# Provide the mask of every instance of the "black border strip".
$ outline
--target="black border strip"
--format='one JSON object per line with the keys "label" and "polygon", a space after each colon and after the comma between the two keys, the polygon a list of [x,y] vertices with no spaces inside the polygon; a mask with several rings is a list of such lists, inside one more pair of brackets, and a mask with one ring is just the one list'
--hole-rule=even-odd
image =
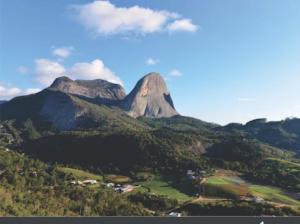
{"label": "black border strip", "polygon": [[0,217],[0,223],[3,224],[53,224],[103,224],[157,224],[220,224],[283,224],[300,224],[300,217],[227,217],[182,217],[178,218],[170,217]]}

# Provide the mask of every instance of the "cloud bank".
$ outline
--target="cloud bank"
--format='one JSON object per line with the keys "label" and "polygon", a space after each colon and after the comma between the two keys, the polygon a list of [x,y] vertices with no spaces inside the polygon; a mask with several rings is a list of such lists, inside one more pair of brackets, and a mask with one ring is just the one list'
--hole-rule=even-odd
{"label": "cloud bank", "polygon": [[0,85],[0,99],[3,100],[11,99],[12,98],[21,95],[26,95],[35,93],[40,91],[40,89],[36,88],[30,88],[23,90],[19,88],[15,87],[9,87],[2,85]]}
{"label": "cloud bank", "polygon": [[148,65],[155,65],[160,62],[159,61],[158,59],[150,58],[152,57],[149,58],[144,62]]}
{"label": "cloud bank", "polygon": [[53,82],[55,78],[62,76],[67,76],[73,79],[102,79],[110,82],[119,84],[123,85],[122,80],[117,76],[108,68],[104,64],[102,60],[96,59],[90,62],[82,62],[76,63],[69,68],[65,68],[63,65],[58,62],[48,59],[43,58],[35,60],[36,67],[35,68],[36,80],[43,85],[48,86]]}
{"label": "cloud bank", "polygon": [[53,49],[52,54],[56,56],[61,58],[65,58],[69,57],[72,53],[72,51],[75,49],[72,47],[60,47],[62,48],[57,48]]}
{"label": "cloud bank", "polygon": [[169,76],[175,77],[179,77],[182,76],[182,71],[181,73],[178,69],[174,69],[170,71]]}
{"label": "cloud bank", "polygon": [[126,7],[118,7],[107,1],[93,1],[95,2],[84,4],[71,6],[72,11],[75,18],[80,24],[97,35],[111,35],[123,33],[147,34],[162,31],[180,31],[193,32],[197,31],[197,27],[190,19],[184,18],[177,13],[171,12],[164,10],[155,10],[138,6]]}

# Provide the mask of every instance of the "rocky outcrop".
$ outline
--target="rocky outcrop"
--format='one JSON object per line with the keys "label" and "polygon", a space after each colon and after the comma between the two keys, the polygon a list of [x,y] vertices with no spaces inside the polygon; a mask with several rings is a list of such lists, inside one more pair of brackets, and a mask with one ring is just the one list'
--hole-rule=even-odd
{"label": "rocky outcrop", "polygon": [[140,79],[134,88],[130,93],[124,100],[121,107],[132,117],[138,117],[143,116],[156,118],[165,117],[171,117],[178,114],[174,107],[171,97],[164,80],[159,73],[150,73]]}
{"label": "rocky outcrop", "polygon": [[63,92],[79,96],[90,98],[97,98],[109,100],[120,100],[124,99],[126,95],[123,87],[117,84],[111,83],[107,81],[99,79],[93,80],[76,80],[74,81],[67,77],[58,77],[53,83],[49,88],[49,89]]}
{"label": "rocky outcrop", "polygon": [[115,127],[126,124],[128,126],[135,126],[136,120],[124,115],[127,114],[134,118],[144,116],[153,118],[170,117],[178,114],[175,109],[169,92],[163,78],[157,73],[150,73],[137,82],[135,87],[127,97],[122,86],[102,80],[94,80],[88,81],[78,80],[74,81],[66,77],[61,77],[56,79],[51,86],[35,94],[17,97],[0,106],[0,120],[15,120],[22,124],[29,119],[34,121],[35,125],[41,127],[50,123],[57,129],[61,131],[82,128],[92,128],[105,125]]}

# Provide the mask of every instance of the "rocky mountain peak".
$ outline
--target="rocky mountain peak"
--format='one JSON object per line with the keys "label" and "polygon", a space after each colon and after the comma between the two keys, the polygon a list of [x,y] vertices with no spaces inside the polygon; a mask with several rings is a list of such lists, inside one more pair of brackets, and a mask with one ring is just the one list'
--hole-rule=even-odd
{"label": "rocky mountain peak", "polygon": [[80,96],[91,98],[98,98],[110,100],[120,100],[124,99],[126,95],[123,87],[117,84],[111,83],[107,81],[99,79],[93,80],[77,80],[73,81],[73,80],[67,77],[63,76],[56,79],[55,80],[49,88],[49,89]]}
{"label": "rocky mountain peak", "polygon": [[130,93],[125,99],[123,103],[123,107],[128,113],[130,115],[134,117],[146,116],[147,117],[170,117],[178,114],[174,107],[170,94],[168,90],[165,82],[162,76],[158,73],[153,72],[148,74],[139,80],[134,88]]}

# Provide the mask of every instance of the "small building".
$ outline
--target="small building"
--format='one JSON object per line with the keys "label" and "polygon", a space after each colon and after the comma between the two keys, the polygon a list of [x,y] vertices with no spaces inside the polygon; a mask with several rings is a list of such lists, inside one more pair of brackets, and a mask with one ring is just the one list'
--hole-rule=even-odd
{"label": "small building", "polygon": [[116,185],[115,189],[114,187],[115,192],[121,193],[125,193],[130,192],[134,189],[134,186],[130,185],[126,185],[122,186],[120,185]]}
{"label": "small building", "polygon": [[168,216],[173,217],[181,217],[182,216],[181,213],[176,212],[172,212],[168,214]]}
{"label": "small building", "polygon": [[114,187],[116,185],[113,183],[103,183],[102,185],[108,188]]}
{"label": "small building", "polygon": [[97,180],[85,180],[81,183],[88,185],[92,185],[97,184]]}
{"label": "small building", "polygon": [[256,203],[260,203],[264,202],[264,199],[259,197],[253,197],[253,200],[252,201]]}
{"label": "small building", "polygon": [[196,172],[195,172],[191,170],[187,170],[186,177],[191,180],[195,180],[197,177],[196,176]]}
{"label": "small building", "polygon": [[70,182],[71,184],[76,185],[82,185],[84,183],[81,181],[76,181],[74,180]]}

